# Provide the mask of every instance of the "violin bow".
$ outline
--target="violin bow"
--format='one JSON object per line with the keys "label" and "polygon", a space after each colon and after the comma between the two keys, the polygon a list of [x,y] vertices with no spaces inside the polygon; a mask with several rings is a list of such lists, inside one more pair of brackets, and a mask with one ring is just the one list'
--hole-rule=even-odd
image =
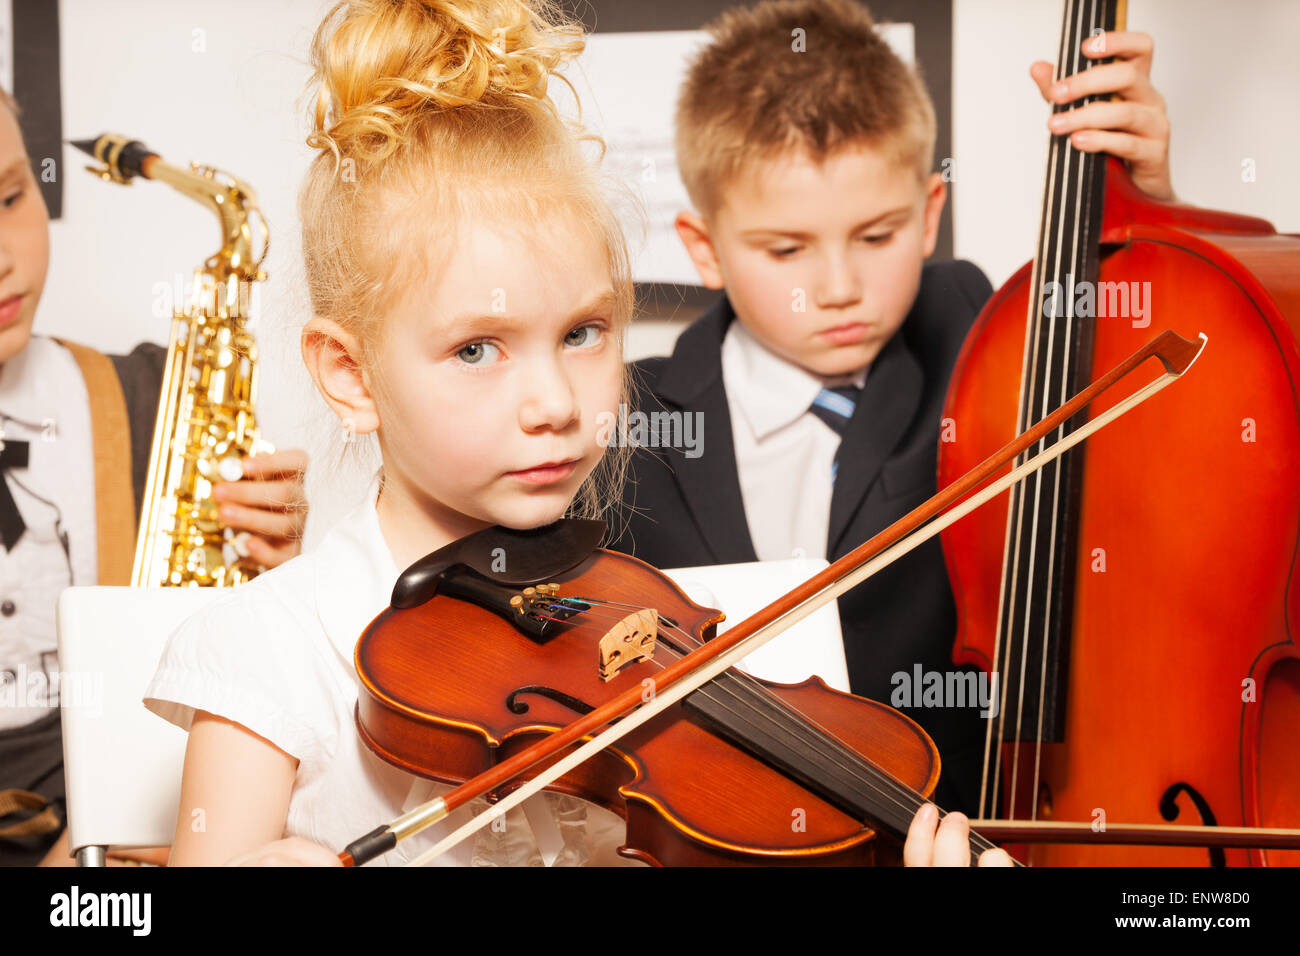
{"label": "violin bow", "polygon": [[991,818],[971,820],[970,826],[989,839],[1001,842],[1024,843],[1069,843],[1130,844],[1224,848],[1300,849],[1300,829],[1182,825],[1071,822],[1051,820],[1024,820]]}
{"label": "violin bow", "polygon": [[[1167,330],[916,509],[768,606],[670,664],[652,678],[632,688],[479,775],[356,840],[338,854],[344,866],[361,865],[440,820],[473,799],[499,787],[527,769],[585,738],[586,742],[440,841],[407,865],[424,865],[704,684],[770,640],[1074,446],[1179,379],[1199,357],[1208,339],[1203,333],[1193,342]],[[996,472],[1061,426],[1104,392],[1153,356],[1160,361],[1166,372],[984,488],[970,494]]]}

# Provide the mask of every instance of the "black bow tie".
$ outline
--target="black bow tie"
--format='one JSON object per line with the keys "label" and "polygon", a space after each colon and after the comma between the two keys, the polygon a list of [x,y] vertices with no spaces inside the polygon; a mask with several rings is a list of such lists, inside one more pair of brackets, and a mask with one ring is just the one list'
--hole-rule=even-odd
{"label": "black bow tie", "polygon": [[18,542],[24,532],[26,527],[15,501],[3,477],[4,470],[13,467],[27,468],[30,442],[13,440],[0,440],[0,537],[3,541],[6,551],[11,551]]}

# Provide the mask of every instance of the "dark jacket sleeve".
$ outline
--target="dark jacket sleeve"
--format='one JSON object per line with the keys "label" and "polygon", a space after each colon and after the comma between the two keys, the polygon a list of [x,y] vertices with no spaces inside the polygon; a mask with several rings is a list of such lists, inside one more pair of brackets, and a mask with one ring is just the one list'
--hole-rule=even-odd
{"label": "dark jacket sleeve", "polygon": [[109,356],[115,366],[125,399],[130,427],[133,489],[137,524],[141,513],[143,493],[147,478],[152,441],[168,348],[153,343],[145,342],[136,346],[129,354]]}

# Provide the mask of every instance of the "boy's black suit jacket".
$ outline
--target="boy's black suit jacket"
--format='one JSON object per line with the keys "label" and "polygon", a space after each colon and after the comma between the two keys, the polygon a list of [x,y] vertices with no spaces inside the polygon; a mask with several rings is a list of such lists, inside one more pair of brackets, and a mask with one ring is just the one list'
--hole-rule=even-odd
{"label": "boy's black suit jacket", "polygon": [[[900,332],[886,345],[868,372],[865,387],[843,437],[830,511],[827,558],[837,560],[936,493],[937,454],[943,403],[954,363],[971,323],[993,290],[982,272],[970,262],[950,261],[925,264],[916,300]],[[612,521],[613,547],[662,568],[756,561],[742,500],[721,365],[721,344],[735,312],[725,297],[679,336],[671,357],[646,359],[633,365],[634,407],[642,411],[701,412],[703,441],[697,457],[687,457],[687,448],[642,447],[635,449],[620,512]],[[895,672],[951,672],[956,613],[940,545],[934,538],[838,599],[852,692],[889,703]],[[946,809],[976,810],[984,726],[977,709],[902,708],[931,734],[940,750],[944,770],[934,798]]]}

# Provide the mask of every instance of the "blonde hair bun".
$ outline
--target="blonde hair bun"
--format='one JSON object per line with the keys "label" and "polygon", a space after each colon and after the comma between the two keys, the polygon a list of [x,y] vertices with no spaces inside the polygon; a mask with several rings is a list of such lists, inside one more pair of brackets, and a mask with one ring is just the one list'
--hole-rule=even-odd
{"label": "blonde hair bun", "polygon": [[312,84],[319,84],[312,113],[313,128],[307,139],[308,146],[332,152],[336,162],[347,156],[366,163],[381,162],[407,141],[410,122],[423,111],[486,108],[529,104],[556,111],[546,92],[550,74],[584,49],[582,26],[564,21],[546,0],[344,0],[328,13],[313,37],[311,49]]}

